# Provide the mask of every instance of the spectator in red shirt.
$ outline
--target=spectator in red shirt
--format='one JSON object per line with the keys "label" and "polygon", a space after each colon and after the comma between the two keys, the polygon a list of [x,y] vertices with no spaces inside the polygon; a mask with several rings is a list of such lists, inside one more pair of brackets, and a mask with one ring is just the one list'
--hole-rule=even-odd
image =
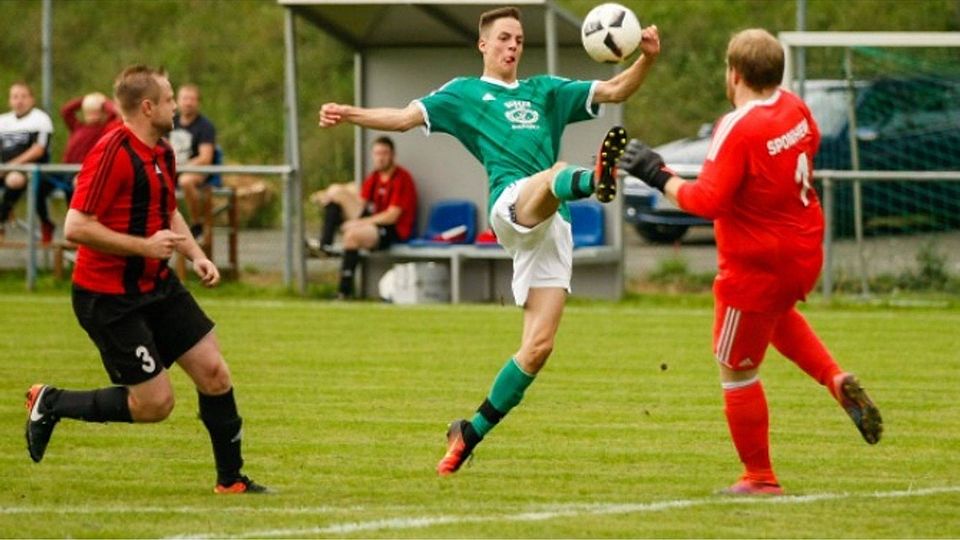
{"label": "spectator in red shirt", "polygon": [[[69,135],[63,161],[64,163],[79,164],[103,134],[120,124],[119,117],[113,104],[102,93],[96,92],[71,99],[61,109],[60,113],[69,130]],[[52,239],[55,226],[49,216],[47,201],[50,194],[58,188],[63,190],[68,206],[73,193],[74,177],[64,174],[53,174],[42,177],[38,191],[37,204],[38,216],[41,222],[42,241],[48,244]],[[78,111],[82,111],[82,119],[77,116]]]}
{"label": "spectator in red shirt", "polygon": [[210,435],[217,474],[215,493],[261,493],[267,490],[241,473],[242,420],[237,411],[230,372],[221,353],[212,322],[166,264],[175,251],[193,261],[193,268],[206,287],[216,286],[220,277],[217,269],[200,248],[177,209],[175,194],[175,160],[172,148],[161,137],[171,129],[176,105],[171,85],[163,72],[140,65],[127,68],[117,78],[114,94],[124,117],[124,124],[102,137],[89,153],[78,176],[76,192],[65,220],[66,239],[79,244],[73,279],[72,302],[78,321],[100,351],[102,363],[113,385],[93,390],[68,390],[44,384],[33,385],[27,393],[26,439],[29,455],[36,463],[42,460],[57,422],[65,418],[89,422],[160,422],[169,416],[174,404],[173,387],[168,369],[176,362],[192,380],[198,393],[199,417]]}
{"label": "spectator in red shirt", "polygon": [[727,47],[726,94],[736,108],[719,121],[705,162],[697,181],[684,181],[666,168],[661,157],[640,141],[631,141],[622,159],[623,168],[663,192],[683,210],[714,220],[719,270],[715,282],[714,352],[719,365],[728,425],[745,472],[727,491],[734,494],[767,495],[784,493],[772,469],[769,453],[768,407],[758,373],[769,343],[827,389],[849,415],[868,444],[877,444],[883,431],[881,415],[854,375],[842,370],[795,306],[812,289],[822,266],[823,213],[811,183],[814,157],[820,141],[819,129],[807,105],[797,96],[779,86],[784,72],[784,49],[774,36],[759,28],[736,33]]}
{"label": "spectator in red shirt", "polygon": [[333,184],[326,189],[313,194],[310,200],[324,207],[324,220],[319,249],[329,254],[333,252],[334,237],[338,229],[343,233],[343,256],[338,293],[339,298],[351,298],[354,291],[354,273],[359,260],[359,249],[375,250],[388,248],[392,243],[408,241],[416,225],[417,199],[416,188],[412,177],[408,171],[395,163],[395,148],[393,140],[385,135],[374,140],[371,151],[374,171],[363,181],[359,194],[354,184]]}
{"label": "spectator in red shirt", "polygon": [[[114,104],[103,93],[96,92],[80,97],[76,97],[68,101],[61,109],[60,113],[69,131],[69,135],[63,160],[64,163],[81,163],[89,152],[106,131],[120,124],[118,115]],[[82,112],[82,118],[78,118],[77,112]]]}

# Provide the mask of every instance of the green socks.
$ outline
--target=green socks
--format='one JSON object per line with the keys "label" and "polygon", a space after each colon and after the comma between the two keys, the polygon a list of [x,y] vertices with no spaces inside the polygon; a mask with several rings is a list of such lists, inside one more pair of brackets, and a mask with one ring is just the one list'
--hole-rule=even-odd
{"label": "green socks", "polygon": [[470,422],[475,432],[482,438],[513,408],[520,403],[526,389],[533,381],[535,377],[526,373],[520,368],[515,359],[511,357],[497,375],[493,383],[489,396],[483,402]]}
{"label": "green socks", "polygon": [[594,191],[593,178],[593,172],[586,168],[571,166],[567,166],[557,173],[552,182],[551,189],[554,195],[561,201],[568,201],[586,198],[592,195]]}

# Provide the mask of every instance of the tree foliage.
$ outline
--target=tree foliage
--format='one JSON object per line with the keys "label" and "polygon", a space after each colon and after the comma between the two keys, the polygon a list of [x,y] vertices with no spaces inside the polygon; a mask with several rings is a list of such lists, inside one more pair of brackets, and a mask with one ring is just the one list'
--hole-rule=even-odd
{"label": "tree foliage", "polygon": [[[54,72],[52,99],[54,110],[71,97],[95,90],[110,93],[114,76],[125,65],[138,62],[167,67],[174,85],[192,81],[202,87],[202,109],[215,123],[228,163],[279,163],[283,161],[283,10],[270,0],[53,0]],[[766,0],[682,0],[657,2],[622,0],[637,12],[642,24],[658,24],[663,38],[663,55],[644,88],[627,104],[627,123],[631,132],[655,144],[695,133],[698,126],[726,110],[723,81],[723,55],[728,37],[739,29],[760,26],[775,32],[795,29],[795,2]],[[316,111],[327,100],[351,101],[353,79],[352,52],[316,28],[298,20],[300,144],[308,190],[352,177],[352,129],[321,130],[316,127]],[[960,25],[960,4],[954,0],[849,0],[808,0],[807,25],[808,30],[957,30]],[[0,38],[0,86],[24,79],[33,85],[39,101],[41,69],[41,2],[34,0],[0,0],[5,26]],[[64,124],[53,109],[55,123],[54,158],[61,157],[66,139]],[[582,16],[600,0],[571,0],[558,2],[576,14]]]}

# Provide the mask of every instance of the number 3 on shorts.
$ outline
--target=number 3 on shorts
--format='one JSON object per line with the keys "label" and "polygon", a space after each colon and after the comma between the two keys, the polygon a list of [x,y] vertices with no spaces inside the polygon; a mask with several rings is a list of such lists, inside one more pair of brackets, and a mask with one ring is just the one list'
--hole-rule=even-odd
{"label": "number 3 on shorts", "polygon": [[142,361],[142,368],[145,373],[153,373],[156,367],[156,363],[146,347],[141,345],[135,351],[135,355]]}

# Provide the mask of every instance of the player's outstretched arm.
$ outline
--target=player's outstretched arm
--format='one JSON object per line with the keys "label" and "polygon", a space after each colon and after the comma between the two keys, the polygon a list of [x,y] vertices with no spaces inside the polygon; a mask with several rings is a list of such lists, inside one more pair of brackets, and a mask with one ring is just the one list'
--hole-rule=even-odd
{"label": "player's outstretched arm", "polygon": [[660,40],[657,25],[652,25],[642,29],[641,55],[630,67],[608,80],[599,82],[596,86],[593,99],[594,103],[620,103],[626,100],[639,89],[646,77],[648,72],[660,54]]}
{"label": "player's outstretched arm", "polygon": [[347,123],[384,131],[406,131],[425,123],[422,110],[416,105],[412,103],[405,108],[366,108],[334,103],[325,103],[319,111],[319,126],[323,128],[332,127],[343,123]]}

